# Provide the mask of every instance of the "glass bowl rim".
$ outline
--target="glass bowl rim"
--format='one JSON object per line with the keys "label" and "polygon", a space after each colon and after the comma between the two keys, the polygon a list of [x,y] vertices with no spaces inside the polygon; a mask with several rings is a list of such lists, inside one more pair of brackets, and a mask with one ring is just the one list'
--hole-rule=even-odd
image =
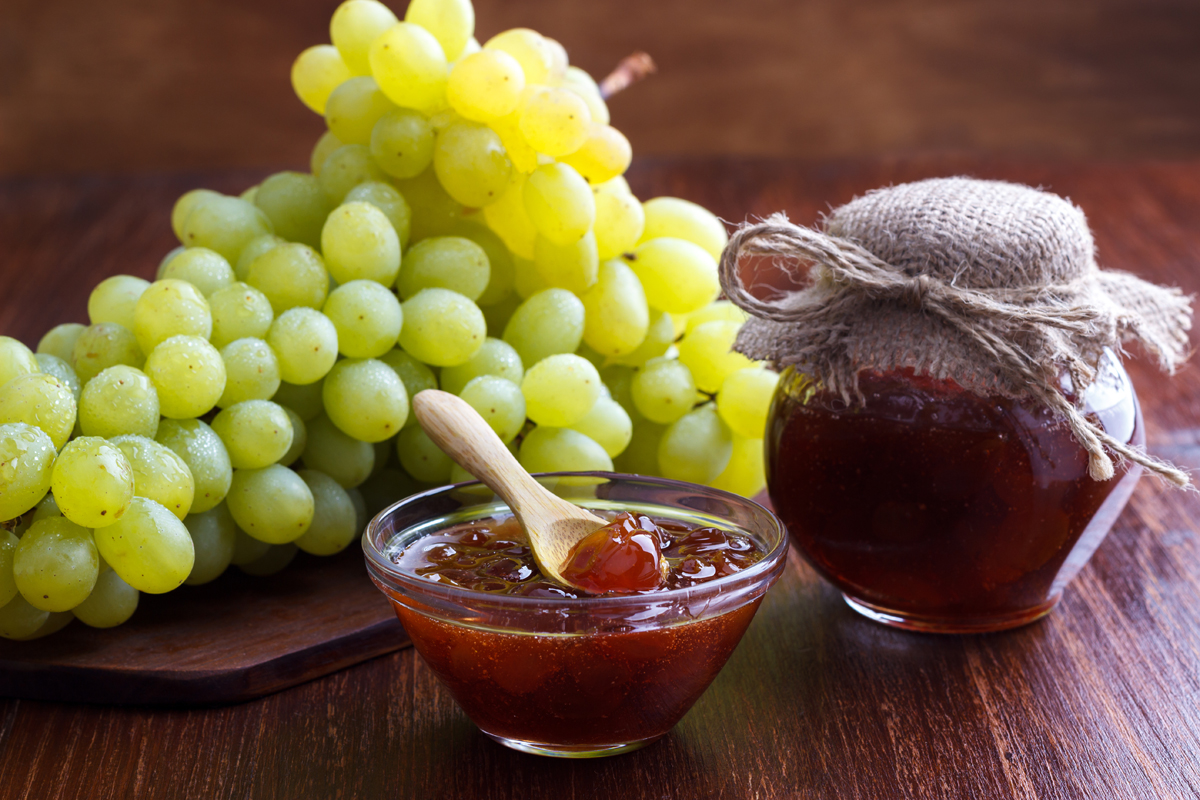
{"label": "glass bowl rim", "polygon": [[621,595],[595,595],[576,598],[534,597],[483,592],[431,581],[401,571],[373,543],[372,536],[377,524],[399,507],[464,488],[482,485],[478,480],[437,487],[404,498],[384,508],[369,521],[360,539],[369,571],[382,573],[379,578],[420,594],[431,595],[456,604],[463,602],[477,604],[483,602],[497,606],[534,611],[580,611],[621,608],[628,606],[640,608],[751,587],[763,583],[768,587],[783,568],[790,544],[787,531],[774,512],[752,499],[713,487],[658,477],[600,471],[533,473],[534,478],[596,477],[616,482],[647,482],[666,487],[679,487],[752,508],[765,515],[778,539],[760,561],[737,573],[693,586],[643,594]]}

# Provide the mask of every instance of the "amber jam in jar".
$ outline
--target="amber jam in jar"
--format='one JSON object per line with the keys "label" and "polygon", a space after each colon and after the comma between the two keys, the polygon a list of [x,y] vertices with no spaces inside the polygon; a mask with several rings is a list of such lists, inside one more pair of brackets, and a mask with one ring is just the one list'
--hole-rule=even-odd
{"label": "amber jam in jar", "polygon": [[[1119,467],[1114,478],[1099,483],[1087,475],[1087,455],[1066,426],[1047,410],[1000,397],[981,397],[952,382],[917,376],[908,371],[887,373],[863,372],[859,377],[865,404],[848,407],[793,369],[786,371],[775,396],[767,431],[767,478],[771,501],[799,550],[820,573],[842,591],[852,608],[876,620],[901,627],[942,632],[988,631],[1018,626],[1042,617],[1058,602],[1064,587],[1092,555],[1129,498],[1142,467]],[[1097,379],[1085,394],[1085,410],[1117,440],[1141,444],[1144,440],[1140,409],[1128,377],[1114,356],[1106,352]]]}

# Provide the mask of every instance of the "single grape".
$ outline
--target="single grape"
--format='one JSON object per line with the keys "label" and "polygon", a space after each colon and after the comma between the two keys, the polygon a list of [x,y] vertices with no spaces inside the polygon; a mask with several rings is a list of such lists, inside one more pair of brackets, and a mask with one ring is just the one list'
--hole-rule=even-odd
{"label": "single grape", "polygon": [[631,397],[639,413],[654,422],[664,424],[674,422],[690,411],[696,402],[696,384],[689,368],[677,360],[664,357],[649,360],[634,376],[631,385]]}
{"label": "single grape", "polygon": [[370,137],[370,152],[380,168],[391,176],[402,179],[415,177],[431,165],[433,158],[435,135],[426,116],[408,108],[396,108],[383,115],[376,123]]}
{"label": "single grape", "polygon": [[671,479],[707,485],[723,472],[731,459],[733,442],[733,434],[717,414],[713,403],[708,403],[689,412],[669,426],[663,435],[658,448],[658,463],[664,476]]}
{"label": "single grape", "polygon": [[711,394],[720,390],[725,379],[735,372],[754,366],[754,362],[743,355],[732,350],[740,325],[736,322],[716,320],[695,327],[679,342],[679,360],[688,366],[694,376],[698,389]]}
{"label": "single grape", "polygon": [[294,411],[306,422],[312,420],[323,412],[322,384],[319,380],[311,384],[297,385],[282,382],[278,391],[272,400]]}
{"label": "single grape", "polygon": [[88,383],[81,394],[79,405],[79,424],[83,435],[109,438],[125,434],[136,434],[149,437],[156,436],[160,420],[160,405],[157,391],[149,378],[142,371],[123,365],[118,365],[105,370]]}
{"label": "single grape", "polygon": [[420,361],[435,366],[453,366],[467,362],[482,345],[486,337],[486,324],[482,312],[469,298],[450,290],[439,288],[428,288],[418,292],[403,303],[404,324],[400,336],[400,346]]}
{"label": "single grape", "polygon": [[24,344],[17,340],[6,336],[0,336],[0,386],[21,375],[38,373],[40,369],[34,354]]}
{"label": "single grape", "polygon": [[[254,238],[244,247],[234,268],[236,278],[239,283],[233,285],[243,285],[249,274],[250,265],[261,255],[279,245],[284,244],[286,240],[273,234],[269,234]],[[213,306],[212,297],[208,297],[211,306]],[[226,289],[220,290],[217,295],[231,287],[226,287]],[[214,329],[215,327],[215,308],[214,311]]]}
{"label": "single grape", "polygon": [[110,569],[100,574],[90,595],[81,603],[71,610],[74,617],[90,627],[97,628],[110,628],[122,624],[130,618],[136,610],[140,596],[139,592],[123,580],[116,571]]}
{"label": "single grape", "polygon": [[[192,284],[206,298],[215,292],[232,284],[235,280],[234,270],[226,259],[214,251],[201,247],[195,247],[186,249],[171,260],[162,271],[161,280],[181,280]],[[136,299],[129,306],[130,312],[136,309]],[[147,283],[138,294],[138,299],[149,286]],[[110,321],[126,324],[120,319],[114,319]],[[130,313],[127,318],[135,319]]]}
{"label": "single grape", "polygon": [[[516,350],[505,341],[488,337],[479,351],[463,364],[457,366],[444,368],[441,372],[440,384],[443,390],[455,394],[460,394],[465,386],[474,379],[481,376],[490,375],[504,378],[519,386],[524,374],[523,362]],[[435,385],[421,388],[437,388]]]}
{"label": "single grape", "polygon": [[212,331],[212,316],[207,300],[197,287],[186,281],[170,279],[165,279],[152,284],[143,293],[135,306],[133,331],[142,352],[148,356],[159,344],[174,336],[191,336],[207,340]]}
{"label": "single grape", "polygon": [[470,0],[411,0],[405,14],[405,20],[418,25],[432,33],[441,46],[447,60],[452,61],[459,58],[464,52],[472,38],[475,22],[474,10]]}
{"label": "single grape", "polygon": [[274,396],[281,383],[279,365],[274,352],[264,340],[256,338],[243,338],[226,345],[220,352],[227,376],[224,390],[217,403],[218,408],[226,408],[247,400],[267,400]]}
{"label": "single grape", "polygon": [[48,620],[51,613],[31,606],[22,596],[17,596],[8,603],[0,608],[0,637],[17,640],[27,639],[34,636]]}
{"label": "single grape", "polygon": [[373,41],[398,22],[397,17],[383,4],[374,0],[347,0],[338,6],[333,15],[330,26],[330,38],[351,73],[355,75],[366,75],[370,73],[369,52]]}
{"label": "single grape", "polygon": [[523,202],[529,219],[540,234],[556,243],[564,245],[576,242],[590,230],[595,220],[595,201],[590,188],[585,179],[570,166],[560,163],[541,165],[529,175],[523,187]]}
{"label": "single grape", "polygon": [[252,203],[238,198],[222,196],[206,198],[196,205],[184,221],[180,241],[188,247],[205,247],[215,251],[231,263],[236,263],[242,249],[252,240],[260,236],[274,232],[270,221],[265,214]]}
{"label": "single grape", "polygon": [[280,314],[271,325],[266,340],[275,352],[279,362],[281,379],[285,382],[298,385],[315,383],[326,375],[336,361],[338,350],[337,330],[333,323],[320,312],[310,308],[297,307]]}
{"label": "single grape", "polygon": [[370,145],[372,130],[379,119],[397,107],[380,90],[374,78],[367,76],[357,76],[349,79],[334,89],[328,98],[325,110],[325,117],[328,128],[341,141],[348,144]]}
{"label": "single grape", "polygon": [[37,521],[27,530],[17,545],[13,560],[13,577],[22,596],[36,608],[52,612],[68,611],[83,602],[91,592],[99,574],[99,556],[91,531],[62,517],[54,517]]}
{"label": "single grape", "polygon": [[131,275],[117,275],[105,279],[94,288],[88,300],[88,315],[91,323],[112,322],[119,324],[128,329],[133,329],[134,309],[140,296],[151,284],[145,280]]}
{"label": "single grape", "polygon": [[57,379],[69,389],[76,401],[77,407],[81,394],[82,386],[71,364],[56,356],[46,353],[38,353],[34,356],[43,374],[52,376]]}
{"label": "single grape", "polygon": [[143,497],[134,497],[122,519],[113,524],[95,531],[95,541],[101,556],[126,583],[143,593],[160,594],[173,590],[183,583],[190,573],[194,562],[194,550],[191,537],[186,527],[172,512],[153,500]]}
{"label": "single grape", "polygon": [[291,408],[283,407],[292,426],[293,433],[292,442],[286,453],[279,459],[279,463],[285,466],[290,466],[299,459],[307,445],[307,427],[304,422]]}
{"label": "single grape", "polygon": [[724,224],[713,214],[697,204],[677,198],[667,197],[657,197],[643,204],[645,215],[645,227],[639,243],[664,237],[681,239],[694,243],[708,252],[714,260],[719,260],[728,238]]}
{"label": "single grape", "polygon": [[509,115],[517,109],[525,86],[525,75],[516,59],[504,51],[493,49],[479,52],[462,58],[452,67],[447,84],[447,100],[453,109],[467,119],[484,122]]}
{"label": "single grape", "polygon": [[160,280],[164,277],[164,273],[167,267],[172,260],[188,248],[183,245],[179,245],[166,253],[160,261],[156,271],[154,280]]}
{"label": "single grape", "polygon": [[533,295],[517,308],[505,328],[503,337],[519,354],[523,363],[527,365],[534,364],[551,355],[562,353],[572,353],[577,350],[582,340],[585,318],[584,304],[571,292],[561,289],[547,289]]}
{"label": "single grape", "polygon": [[573,167],[592,185],[601,184],[624,173],[629,167],[632,156],[632,148],[627,138],[617,130],[609,125],[593,123],[590,127],[586,139],[580,147],[564,158],[563,162]]}
{"label": "single grape", "polygon": [[491,271],[488,257],[483,248],[469,239],[455,236],[426,238],[412,247],[404,257],[396,284],[401,298],[408,299],[423,289],[430,288],[449,289],[474,301],[482,294],[489,282]]}
{"label": "single grape", "polygon": [[555,55],[551,46],[543,36],[535,31],[524,28],[515,28],[500,33],[488,40],[483,46],[484,50],[499,50],[507,53],[513,57],[521,67],[528,84],[545,84],[551,76],[555,59]]}
{"label": "single grape", "polygon": [[577,151],[587,141],[592,125],[591,114],[585,101],[569,89],[542,86],[527,92],[521,109],[520,128],[529,144],[537,151],[556,158],[567,156]]}
{"label": "single grape", "polygon": [[265,400],[246,400],[232,405],[218,413],[212,423],[212,429],[221,438],[234,469],[261,469],[279,461],[290,449],[294,433],[288,415],[281,405]]}
{"label": "single grape", "polygon": [[330,213],[322,231],[321,242],[330,272],[339,284],[360,279],[374,280],[386,286],[393,285],[400,267],[401,257],[399,238],[385,214],[375,206],[364,202],[350,202],[340,206]]}
{"label": "single grape", "polygon": [[248,202],[254,203],[260,186],[256,185],[250,187],[242,192],[239,196],[239,198]]}
{"label": "single grape", "polygon": [[510,442],[519,434],[524,425],[526,417],[526,403],[521,388],[515,383],[505,378],[492,375],[485,375],[472,379],[462,390],[460,396],[479,413],[503,442]]}
{"label": "single grape", "polygon": [[313,176],[319,178],[326,160],[333,152],[345,145],[329,131],[325,131],[317,141],[310,155],[310,171]]}
{"label": "single grape", "polygon": [[53,355],[70,364],[74,362],[74,351],[75,343],[87,327],[78,323],[64,323],[51,328],[41,339],[37,346],[37,353],[43,353]]}
{"label": "single grape", "polygon": [[497,201],[483,208],[483,214],[489,228],[499,236],[512,253],[523,258],[530,259],[534,258],[534,247],[537,236],[537,229],[530,220],[524,204],[523,193],[527,178],[525,174],[514,171],[504,192]]}
{"label": "single grape", "polygon": [[530,473],[556,472],[613,471],[612,461],[602,446],[585,435],[569,428],[539,426],[528,433],[521,444],[519,458],[521,465]]}
{"label": "single grape", "polygon": [[157,391],[162,416],[172,419],[184,419],[198,417],[210,411],[224,392],[226,373],[219,351],[204,339],[197,336],[175,336],[166,340],[153,349],[147,358],[144,369]]}
{"label": "single grape", "polygon": [[731,373],[724,379],[717,397],[718,413],[735,434],[747,439],[761,439],[766,429],[766,422],[772,398],[779,379],[778,373],[763,368],[752,367],[741,369]]}
{"label": "single grape", "polygon": [[238,565],[241,571],[255,577],[265,577],[276,574],[286,568],[291,562],[299,551],[295,544],[288,543],[280,545],[268,545],[265,553],[259,559]]}
{"label": "single grape", "polygon": [[748,438],[735,434],[733,438],[732,455],[724,471],[711,481],[710,486],[750,498],[754,497],[766,487],[765,464],[762,438]]}
{"label": "single grape", "polygon": [[613,359],[619,364],[629,366],[640,367],[651,359],[660,357],[667,353],[676,338],[676,330],[671,316],[664,312],[652,310],[650,313],[649,324],[646,335],[641,344],[631,353]]}
{"label": "single grape", "polygon": [[329,275],[326,271],[326,264],[318,252],[307,245],[296,243],[286,243],[272,248],[255,259],[250,266],[247,282],[266,296],[276,314],[281,314],[290,309],[299,307],[322,308],[329,289]]}
{"label": "single grape", "polygon": [[357,538],[360,529],[356,526],[356,511],[349,494],[334,479],[319,471],[307,469],[298,473],[310,490],[314,500],[314,512],[312,521],[308,529],[295,543],[298,548],[311,554],[325,556],[332,555],[341,551]]}
{"label": "single grape", "polygon": [[76,401],[70,387],[53,376],[38,372],[19,376],[0,386],[0,424],[15,423],[25,423],[39,428],[50,436],[56,448],[60,448],[66,444],[75,425],[76,411]]}
{"label": "single grape", "polygon": [[303,103],[318,114],[324,114],[326,102],[331,92],[339,85],[351,77],[350,70],[334,45],[317,45],[305,49],[294,61],[291,70],[291,82],[294,90]]}
{"label": "single grape", "polygon": [[330,293],[323,310],[337,330],[339,350],[345,355],[354,358],[372,358],[380,356],[392,349],[397,342],[403,321],[401,306],[395,295],[376,282],[367,280],[355,280],[340,286]]}
{"label": "single grape", "polygon": [[625,255],[626,259],[643,284],[649,304],[654,308],[676,314],[685,314],[698,310],[713,301],[720,291],[716,262],[703,248],[688,241],[675,238],[656,238],[640,244],[633,253]]}
{"label": "single grape", "polygon": [[568,427],[583,434],[602,446],[609,456],[615,458],[629,445],[633,432],[632,422],[628,414],[619,403],[609,398],[601,397],[586,415]]}
{"label": "single grape", "polygon": [[117,323],[100,323],[87,327],[81,334],[76,341],[71,362],[81,383],[84,385],[103,370],[116,365],[125,365],[141,369],[146,359],[133,333]]}
{"label": "single grape", "polygon": [[263,181],[254,202],[270,219],[277,235],[286,241],[300,243],[313,247],[319,246],[321,229],[332,207],[316,176],[295,172],[285,171],[271,175]]}
{"label": "single grape", "polygon": [[574,92],[584,100],[588,107],[594,124],[608,124],[610,120],[610,114],[599,88],[594,79],[582,69],[569,65],[564,75],[562,87]]}
{"label": "single grape", "polygon": [[370,151],[366,146],[357,144],[347,144],[339,147],[327,156],[317,176],[320,186],[332,206],[340,205],[350,190],[364,182],[376,182],[385,180],[385,175],[372,158]]}
{"label": "single grape", "polygon": [[160,423],[156,441],[168,448],[182,459],[192,476],[194,484],[194,496],[191,509],[192,514],[206,512],[220,503],[228,492],[232,478],[232,469],[229,457],[222,441],[209,425],[199,420],[175,420],[167,419]]}
{"label": "single grape", "polygon": [[184,223],[193,210],[198,206],[210,200],[223,197],[220,193],[205,189],[195,189],[187,192],[178,198],[172,209],[171,220],[172,229],[178,239],[183,242],[184,232]]}
{"label": "single grape", "polygon": [[620,259],[612,259],[600,265],[597,284],[581,297],[585,311],[584,341],[597,352],[606,357],[626,356],[636,351],[645,340],[649,329],[650,316],[645,293],[635,273]]}
{"label": "single grape", "polygon": [[728,300],[718,300],[686,316],[685,333],[689,333],[703,323],[713,321],[726,321],[740,324],[749,319],[749,314]]}
{"label": "single grape", "polygon": [[464,219],[455,229],[456,235],[469,240],[480,247],[486,255],[489,266],[489,279],[483,291],[475,302],[481,306],[492,305],[509,297],[514,287],[515,274],[512,256],[501,238],[475,218],[470,220]]}
{"label": "single grape", "polygon": [[435,170],[431,167],[414,178],[397,182],[397,187],[408,203],[412,211],[411,236],[416,241],[433,236],[450,235],[459,222],[464,212],[463,206],[447,194],[437,178]]}
{"label": "single grape", "polygon": [[301,458],[307,468],[316,469],[330,476],[345,488],[352,488],[364,482],[372,474],[375,458],[375,451],[371,444],[354,439],[337,428],[324,414],[308,422],[308,441]]}
{"label": "single grape", "polygon": [[323,400],[328,418],[341,430],[356,439],[367,442],[379,442],[391,437],[403,427],[408,415],[408,397],[403,383],[395,372],[382,361],[347,359],[336,364],[324,381]]}
{"label": "single grape", "polygon": [[396,450],[400,463],[409,475],[419,481],[436,485],[445,484],[449,478],[452,461],[428,436],[418,425],[402,430],[396,439]]}
{"label": "single grape", "polygon": [[550,37],[544,37],[550,56],[550,68],[548,78],[546,82],[549,85],[558,85],[564,81],[569,65],[569,58],[565,47],[558,41]]}
{"label": "single grape", "polygon": [[399,191],[389,184],[378,181],[366,181],[357,185],[346,194],[344,203],[364,202],[374,206],[384,213],[396,233],[402,250],[407,246],[410,238],[412,222],[412,211],[406,200]]}
{"label": "single grape", "polygon": [[9,602],[19,593],[13,573],[13,564],[15,552],[20,540],[15,534],[0,527],[0,609]]}
{"label": "single grape", "polygon": [[590,411],[602,394],[602,382],[596,369],[590,362],[575,354],[558,354],[549,356],[530,367],[523,378],[521,389],[525,397],[529,418],[539,425],[561,427],[569,426],[581,419]]}
{"label": "single grape", "polygon": [[313,494],[299,475],[287,468],[276,464],[262,469],[235,469],[232,485],[226,502],[231,513],[241,530],[253,537],[270,544],[282,544],[294,541],[305,533],[312,521],[314,512]]}
{"label": "single grape", "polygon": [[452,198],[468,207],[481,208],[497,201],[507,188],[513,167],[500,137],[486,125],[462,120],[450,125],[439,133],[436,140],[433,163],[438,180]]}
{"label": "single grape", "polygon": [[644,212],[641,203],[629,192],[624,180],[617,178],[593,187],[593,193],[596,210],[594,229],[599,256],[603,261],[618,257],[634,250],[644,228]]}
{"label": "single grape", "polygon": [[594,234],[589,230],[583,237],[570,244],[560,245],[543,236],[539,236],[535,243],[534,260],[538,273],[547,286],[566,289],[580,296],[597,283],[599,270],[598,251]]}
{"label": "single grape", "polygon": [[370,46],[369,57],[371,71],[385,95],[398,106],[424,111],[433,109],[443,102],[448,70],[448,64],[444,51],[436,38],[422,27],[408,22],[403,22],[392,26],[378,36]]}

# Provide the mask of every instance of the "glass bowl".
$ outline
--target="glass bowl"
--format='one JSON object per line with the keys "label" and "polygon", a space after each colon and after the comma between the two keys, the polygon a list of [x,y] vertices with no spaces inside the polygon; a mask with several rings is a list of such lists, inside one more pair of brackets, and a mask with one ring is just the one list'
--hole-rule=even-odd
{"label": "glass bowl", "polygon": [[736,574],[688,588],[617,597],[539,598],[478,592],[425,579],[399,569],[392,559],[412,542],[449,526],[509,511],[506,505],[478,483],[459,484],[417,494],[388,507],[371,521],[362,539],[369,575],[390,601],[419,653],[474,723],[493,740],[520,751],[563,757],[593,757],[630,751],[662,737],[677,723],[720,671],[751,621],[764,594],[783,571],[788,544],[783,526],[768,510],[750,500],[712,488],[661,479],[605,473],[535,475],[542,484],[579,505],[594,509],[631,510],[698,525],[719,527],[750,535],[766,553],[763,560]]}

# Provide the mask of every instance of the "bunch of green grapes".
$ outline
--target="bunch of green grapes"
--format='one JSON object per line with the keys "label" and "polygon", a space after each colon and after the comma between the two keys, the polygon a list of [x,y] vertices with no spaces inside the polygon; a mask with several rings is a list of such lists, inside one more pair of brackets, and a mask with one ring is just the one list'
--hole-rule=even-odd
{"label": "bunch of green grapes", "polygon": [[330,44],[308,48],[295,61],[291,81],[302,102],[325,118],[328,129],[314,148],[309,172],[278,172],[237,197],[199,188],[177,199],[170,220],[181,245],[163,258],[154,281],[122,274],[99,283],[88,300],[88,324],[59,324],[32,351],[0,336],[0,636],[21,639],[50,634],[74,619],[95,627],[117,626],[133,615],[141,595],[214,580],[232,565],[255,576],[284,569],[297,552],[337,554],[359,536],[370,514],[420,489],[470,478],[432,443],[408,412],[413,395],[437,387],[465,398],[532,472],[618,470],[708,484],[752,497],[764,487],[762,437],[777,375],[732,349],[745,314],[718,296],[717,261],[728,237],[721,221],[698,205],[672,197],[639,202],[622,176],[632,155],[592,77],[568,63],[563,46],[529,29],[508,30],[478,44],[470,0],[412,0],[402,20],[377,0],[346,0],[333,14]]}

